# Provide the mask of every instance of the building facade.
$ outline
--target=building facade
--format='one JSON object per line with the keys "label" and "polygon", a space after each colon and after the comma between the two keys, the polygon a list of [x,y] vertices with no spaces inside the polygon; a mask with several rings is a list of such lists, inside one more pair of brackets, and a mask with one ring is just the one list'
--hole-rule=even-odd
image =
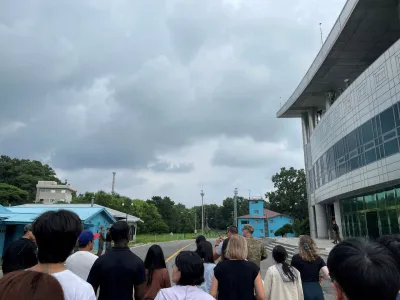
{"label": "building facade", "polygon": [[[254,230],[253,237],[259,238],[266,237],[275,237],[275,232],[280,228],[286,224],[293,224],[293,218],[286,216],[281,214],[264,208],[264,199],[254,198],[249,200],[249,213],[250,214],[238,217],[238,222],[237,226],[240,235],[245,224],[249,224],[253,226]],[[287,237],[296,236],[293,234],[291,234]]]}
{"label": "building facade", "polygon": [[310,228],[312,237],[328,238],[332,236],[332,221],[336,220],[344,237],[356,237],[374,239],[382,234],[399,233],[400,197],[400,36],[399,0],[380,1],[348,0],[322,48],[305,76],[291,97],[282,107],[276,115],[281,118],[300,118],[302,123],[303,141],[309,208]]}
{"label": "building facade", "polygon": [[68,184],[61,185],[63,184],[57,184],[57,182],[51,181],[38,181],[37,188],[35,203],[50,204],[60,202],[71,203],[72,199],[72,194],[77,191]]}

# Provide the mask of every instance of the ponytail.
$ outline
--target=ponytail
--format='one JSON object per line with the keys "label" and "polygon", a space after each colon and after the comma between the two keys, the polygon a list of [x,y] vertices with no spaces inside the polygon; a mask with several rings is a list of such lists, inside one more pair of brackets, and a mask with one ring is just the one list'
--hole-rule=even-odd
{"label": "ponytail", "polygon": [[297,280],[297,275],[293,272],[293,268],[285,261],[283,262],[282,263],[282,270],[285,275],[293,282],[296,280]]}

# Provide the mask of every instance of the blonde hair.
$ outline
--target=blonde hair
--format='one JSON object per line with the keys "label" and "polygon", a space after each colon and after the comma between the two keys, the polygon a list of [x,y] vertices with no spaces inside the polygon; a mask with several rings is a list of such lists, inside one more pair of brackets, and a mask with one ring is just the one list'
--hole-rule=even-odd
{"label": "blonde hair", "polygon": [[247,243],[246,239],[241,236],[237,235],[233,235],[229,240],[225,255],[228,259],[244,260],[247,259],[248,253]]}
{"label": "blonde hair", "polygon": [[310,236],[305,235],[300,237],[299,246],[299,254],[301,258],[305,261],[309,261],[310,262],[314,261],[319,258],[316,245],[314,241]]}

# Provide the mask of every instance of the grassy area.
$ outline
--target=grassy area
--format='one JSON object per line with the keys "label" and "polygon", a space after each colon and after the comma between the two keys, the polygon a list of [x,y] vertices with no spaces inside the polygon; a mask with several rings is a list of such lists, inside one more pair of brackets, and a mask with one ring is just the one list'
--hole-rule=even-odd
{"label": "grassy area", "polygon": [[[179,240],[188,240],[192,239],[194,240],[200,233],[196,234],[192,233],[176,233],[172,236],[169,234],[141,234],[137,235],[136,239],[136,243],[130,243],[130,245],[149,243],[153,243],[164,242]],[[208,238],[217,238],[218,234],[216,232],[212,232],[204,235]]]}

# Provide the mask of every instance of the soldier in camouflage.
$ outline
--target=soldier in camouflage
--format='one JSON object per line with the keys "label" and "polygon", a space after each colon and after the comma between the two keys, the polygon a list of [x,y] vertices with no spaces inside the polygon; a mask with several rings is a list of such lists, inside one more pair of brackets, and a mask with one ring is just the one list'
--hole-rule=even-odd
{"label": "soldier in camouflage", "polygon": [[254,229],[253,225],[245,224],[242,230],[243,234],[247,241],[248,253],[248,261],[254,262],[256,265],[260,267],[260,265],[261,261],[267,259],[268,255],[267,251],[263,244],[262,240],[256,239],[252,237],[253,231],[254,233]]}

